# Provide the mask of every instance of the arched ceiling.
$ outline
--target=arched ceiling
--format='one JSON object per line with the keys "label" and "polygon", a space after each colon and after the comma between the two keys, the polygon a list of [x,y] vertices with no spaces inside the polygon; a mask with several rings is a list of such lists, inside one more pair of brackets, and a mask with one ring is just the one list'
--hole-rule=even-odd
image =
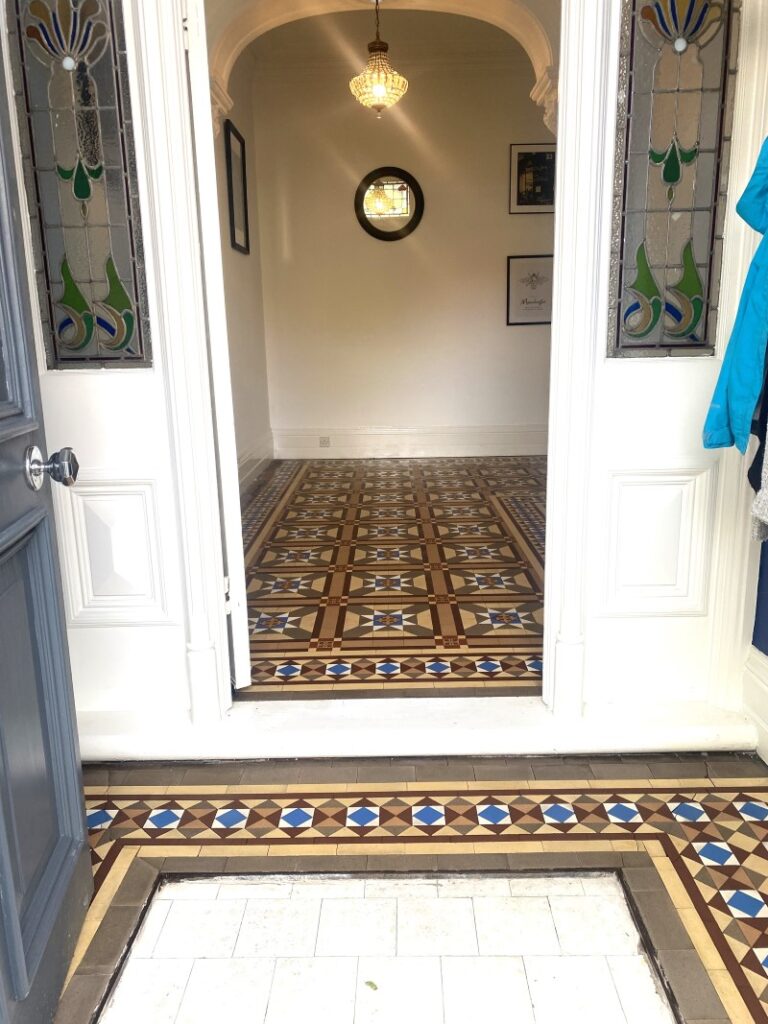
{"label": "arched ceiling", "polygon": [[[533,66],[537,81],[530,95],[544,110],[544,121],[554,132],[556,125],[557,70],[560,0],[429,0],[382,0],[383,10],[411,10],[467,16],[490,23],[506,32],[523,46]],[[205,0],[211,82],[215,121],[227,112],[229,77],[236,61],[246,47],[265,32],[299,19],[344,11],[359,11],[370,7],[370,0]]]}

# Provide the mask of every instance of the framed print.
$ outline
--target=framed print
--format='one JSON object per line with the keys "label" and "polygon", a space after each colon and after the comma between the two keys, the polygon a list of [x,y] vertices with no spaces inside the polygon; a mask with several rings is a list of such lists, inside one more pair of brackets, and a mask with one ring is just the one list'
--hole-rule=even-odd
{"label": "framed print", "polygon": [[553,255],[508,256],[507,291],[507,325],[517,325],[546,324],[551,323],[553,286]]}
{"label": "framed print", "polygon": [[510,150],[509,214],[522,213],[553,213],[555,198],[555,156],[556,146],[552,144],[512,144]]}
{"label": "framed print", "polygon": [[247,195],[247,182],[245,140],[230,121],[226,119],[224,127],[225,150],[229,207],[230,237],[232,248],[246,254],[250,252]]}

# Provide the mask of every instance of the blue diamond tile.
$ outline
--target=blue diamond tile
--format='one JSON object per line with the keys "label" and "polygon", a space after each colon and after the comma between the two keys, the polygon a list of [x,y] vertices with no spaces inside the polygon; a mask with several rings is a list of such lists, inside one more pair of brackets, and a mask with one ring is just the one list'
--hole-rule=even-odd
{"label": "blue diamond tile", "polygon": [[346,663],[335,663],[328,666],[325,673],[337,678],[343,677],[349,675],[351,672],[351,666]]}
{"label": "blue diamond tile", "polygon": [[709,820],[707,813],[699,803],[693,802],[683,802],[675,804],[669,804],[670,808],[677,821],[695,822],[705,820]]}
{"label": "blue diamond tile", "polygon": [[488,673],[495,673],[501,671],[501,665],[499,661],[488,659],[476,662],[476,666],[477,670]]}
{"label": "blue diamond tile", "polygon": [[723,866],[729,863],[733,864],[737,862],[731,849],[727,844],[716,842],[709,842],[705,843],[697,843],[693,844],[702,862],[715,864]]}
{"label": "blue diamond tile", "polygon": [[420,824],[430,826],[445,823],[445,810],[443,806],[430,805],[426,805],[412,808],[412,816],[414,824]]}
{"label": "blue diamond tile", "polygon": [[614,804],[608,804],[604,805],[610,820],[625,823],[641,820],[636,805],[632,803],[618,803]]}
{"label": "blue diamond tile", "polygon": [[748,918],[764,917],[768,916],[768,907],[758,892],[754,890],[736,890],[734,891],[722,891],[722,895],[731,912],[735,917]]}
{"label": "blue diamond tile", "polygon": [[570,804],[543,804],[542,808],[544,819],[550,821],[560,824],[577,820],[572,807]]}
{"label": "blue diamond tile", "polygon": [[304,828],[312,824],[314,814],[314,810],[299,807],[284,809],[281,814],[280,821],[280,827]]}
{"label": "blue diamond tile", "polygon": [[300,673],[300,669],[297,665],[286,664],[278,667],[275,672],[275,675],[284,678],[291,678]]}
{"label": "blue diamond tile", "polygon": [[763,803],[755,801],[747,801],[745,802],[738,802],[736,806],[740,814],[745,820],[758,821],[765,821],[768,817],[768,806]]}
{"label": "blue diamond tile", "polygon": [[434,661],[427,663],[425,667],[427,672],[438,676],[450,672],[451,668],[450,663],[439,661]]}
{"label": "blue diamond tile", "polygon": [[541,659],[537,658],[530,658],[526,660],[526,666],[529,671],[538,672],[542,672],[543,668],[543,663]]}
{"label": "blue diamond tile", "polygon": [[223,828],[227,829],[236,828],[244,824],[247,819],[247,814],[241,810],[235,809],[228,809],[217,812],[213,822],[213,828]]}
{"label": "blue diamond tile", "polygon": [[479,805],[477,811],[478,821],[494,825],[505,824],[510,824],[510,819],[509,808],[505,805],[499,805],[491,804],[489,805]]}
{"label": "blue diamond tile", "polygon": [[144,827],[148,828],[167,829],[177,824],[182,816],[180,812],[167,809],[155,810],[150,814]]}
{"label": "blue diamond tile", "polygon": [[358,807],[348,808],[346,826],[367,827],[379,824],[379,809],[366,806]]}
{"label": "blue diamond tile", "polygon": [[87,827],[90,829],[104,829],[112,822],[117,812],[112,810],[98,809],[87,813]]}
{"label": "blue diamond tile", "polygon": [[400,671],[400,664],[390,660],[377,663],[376,668],[377,673],[387,676],[397,675]]}

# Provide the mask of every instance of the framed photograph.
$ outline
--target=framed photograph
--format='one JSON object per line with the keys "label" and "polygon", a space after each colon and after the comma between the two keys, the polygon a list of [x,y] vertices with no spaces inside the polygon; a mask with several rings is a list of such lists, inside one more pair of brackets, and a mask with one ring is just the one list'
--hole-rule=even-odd
{"label": "framed photograph", "polygon": [[232,248],[246,254],[250,252],[247,195],[247,181],[245,141],[229,119],[224,122],[224,133],[229,209],[230,237]]}
{"label": "framed photograph", "polygon": [[553,255],[548,255],[508,256],[507,293],[507,325],[520,325],[545,324],[551,323],[553,284]]}
{"label": "framed photograph", "polygon": [[525,213],[553,213],[555,200],[555,156],[556,146],[552,144],[512,144],[510,148],[510,169],[509,210],[510,214]]}

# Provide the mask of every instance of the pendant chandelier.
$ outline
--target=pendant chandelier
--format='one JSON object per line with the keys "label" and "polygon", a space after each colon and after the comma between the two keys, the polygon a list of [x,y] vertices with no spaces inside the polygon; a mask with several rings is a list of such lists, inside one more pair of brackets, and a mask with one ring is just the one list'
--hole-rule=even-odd
{"label": "pendant chandelier", "polygon": [[396,104],[403,96],[408,88],[408,81],[391,67],[388,55],[389,45],[380,39],[379,22],[379,0],[375,0],[376,30],[376,39],[368,44],[369,58],[364,70],[350,81],[350,88],[354,96],[363,106],[373,109],[380,119],[384,110]]}

